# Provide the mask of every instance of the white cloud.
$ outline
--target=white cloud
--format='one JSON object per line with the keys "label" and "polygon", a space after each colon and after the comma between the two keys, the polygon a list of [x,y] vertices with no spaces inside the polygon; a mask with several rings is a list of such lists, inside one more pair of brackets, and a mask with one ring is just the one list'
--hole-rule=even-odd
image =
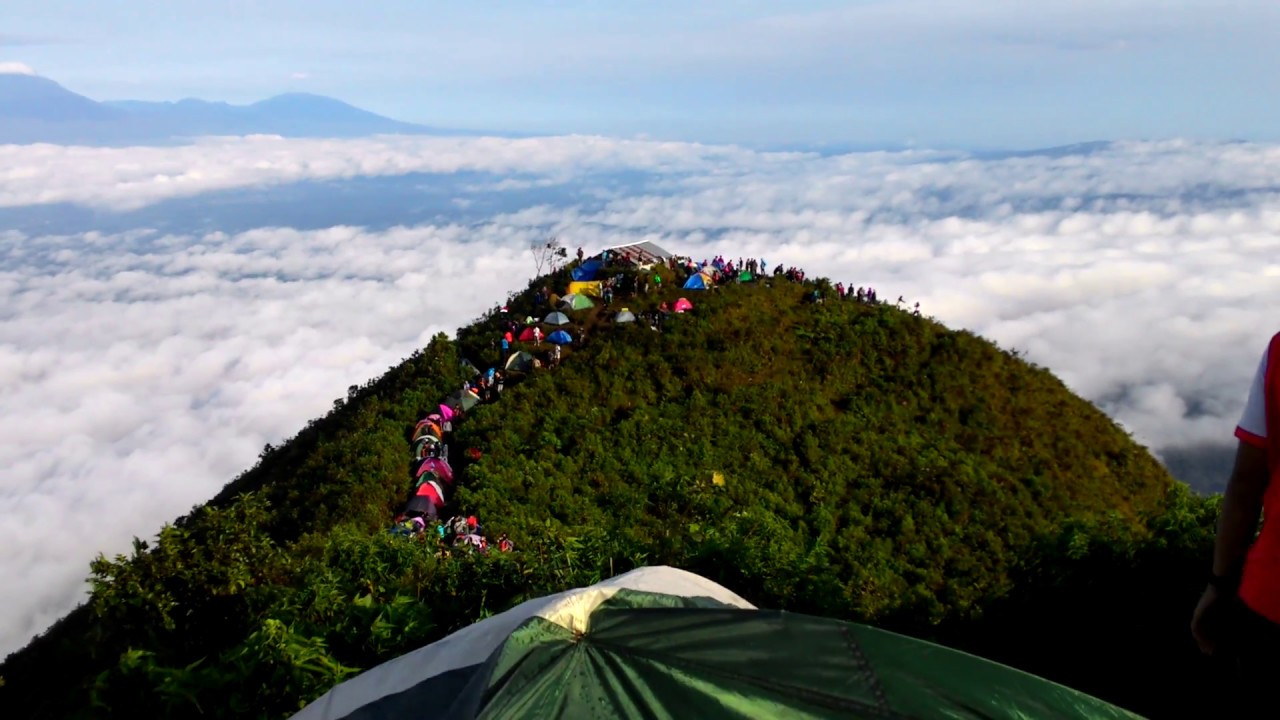
{"label": "white cloud", "polygon": [[[0,148],[0,194],[8,205],[74,200],[108,208],[136,207],[179,194],[298,180],[469,168],[530,175],[488,187],[494,193],[598,170],[640,169],[655,173],[644,188],[574,206],[538,206],[494,216],[472,226],[424,226],[372,232],[340,227],[310,232],[269,227],[237,235],[165,236],[149,233],[37,237],[0,233],[0,465],[7,469],[0,513],[0,652],[15,648],[80,598],[87,560],[99,549],[113,554],[209,496],[254,460],[263,445],[290,436],[354,384],[379,374],[434,333],[470,320],[532,274],[527,241],[553,231],[588,249],[644,237],[694,255],[759,256],[917,301],[928,314],[1023,349],[1156,448],[1228,442],[1249,381],[1280,306],[1272,287],[1280,271],[1279,147],[1175,142],[1125,144],[1092,156],[974,160],[924,152],[830,157],[579,137],[517,141],[384,138],[358,141],[216,140],[188,148],[104,150],[51,147]],[[96,484],[91,506],[80,502],[87,478]]]}
{"label": "white cloud", "polygon": [[309,78],[309,74],[306,72],[294,72],[290,74],[290,79],[297,80],[304,80]]}
{"label": "white cloud", "polygon": [[15,61],[0,61],[0,75],[8,74],[31,75],[36,75],[36,72],[28,65],[24,63]]}

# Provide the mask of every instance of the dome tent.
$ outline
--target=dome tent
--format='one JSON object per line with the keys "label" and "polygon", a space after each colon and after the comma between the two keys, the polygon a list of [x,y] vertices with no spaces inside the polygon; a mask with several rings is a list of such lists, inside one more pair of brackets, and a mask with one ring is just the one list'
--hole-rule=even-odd
{"label": "dome tent", "polygon": [[1138,716],[1062,686],[974,656],[866,626],[781,611],[760,610],[732,592],[700,576],[670,567],[644,567],[587,587],[533,599],[342,682],[292,716],[296,720],[350,720],[401,716],[420,718],[628,718],[651,717],[750,718],[1009,718],[1082,718],[1139,720]]}

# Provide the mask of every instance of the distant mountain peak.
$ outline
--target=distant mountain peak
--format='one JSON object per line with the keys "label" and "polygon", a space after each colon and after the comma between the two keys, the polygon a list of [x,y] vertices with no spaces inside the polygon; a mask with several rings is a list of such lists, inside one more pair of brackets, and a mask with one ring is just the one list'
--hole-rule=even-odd
{"label": "distant mountain peak", "polygon": [[101,145],[169,143],[177,139],[208,135],[274,134],[289,137],[356,137],[380,134],[471,136],[483,133],[429,127],[388,118],[333,98],[306,92],[286,92],[244,106],[189,97],[176,101],[144,101],[130,100],[98,102],[68,90],[51,79],[22,72],[0,73],[0,143],[67,143]]}

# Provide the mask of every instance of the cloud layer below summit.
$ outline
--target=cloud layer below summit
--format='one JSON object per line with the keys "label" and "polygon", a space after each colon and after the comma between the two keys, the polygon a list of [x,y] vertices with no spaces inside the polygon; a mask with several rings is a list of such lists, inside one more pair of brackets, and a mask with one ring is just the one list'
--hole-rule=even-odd
{"label": "cloud layer below summit", "polygon": [[[469,321],[533,275],[528,243],[554,233],[587,250],[644,238],[696,257],[753,256],[877,289],[883,299],[904,299],[951,326],[970,328],[1050,368],[1159,452],[1226,445],[1280,302],[1270,290],[1280,274],[1280,147],[1253,144],[1121,143],[1066,152],[986,158],[931,152],[836,155],[762,153],[734,147],[570,137],[523,140],[407,138],[324,141],[257,138],[207,140],[177,148],[93,149],[50,146],[0,146],[0,224],[18,228],[0,236],[0,518],[0,653],[15,649],[78,602],[91,556],[126,551],[132,535],[148,537],[251,464],[264,444],[286,439],[353,385],[375,377],[436,334]],[[331,223],[301,229],[266,212],[255,228],[224,232],[237,209],[257,198],[325,196],[326,212],[363,218],[361,204],[418,184],[443,200],[431,213],[378,205],[386,220],[377,227]],[[156,214],[178,203],[201,218],[157,229]],[[137,227],[100,233],[92,227],[146,217]]]}

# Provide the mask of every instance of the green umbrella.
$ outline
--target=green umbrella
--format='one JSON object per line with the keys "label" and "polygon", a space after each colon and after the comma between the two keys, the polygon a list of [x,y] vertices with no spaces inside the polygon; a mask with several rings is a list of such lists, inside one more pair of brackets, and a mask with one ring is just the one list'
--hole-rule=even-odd
{"label": "green umbrella", "polygon": [[1066,687],[961,652],[862,625],[787,612],[758,609],[726,589],[696,575],[670,567],[641,568],[590,587],[531,600],[343,682],[293,716],[298,720],[355,720],[359,718],[408,717],[423,720],[464,718],[597,719],[682,718],[782,718],[973,719],[1138,719],[1136,715]]}

